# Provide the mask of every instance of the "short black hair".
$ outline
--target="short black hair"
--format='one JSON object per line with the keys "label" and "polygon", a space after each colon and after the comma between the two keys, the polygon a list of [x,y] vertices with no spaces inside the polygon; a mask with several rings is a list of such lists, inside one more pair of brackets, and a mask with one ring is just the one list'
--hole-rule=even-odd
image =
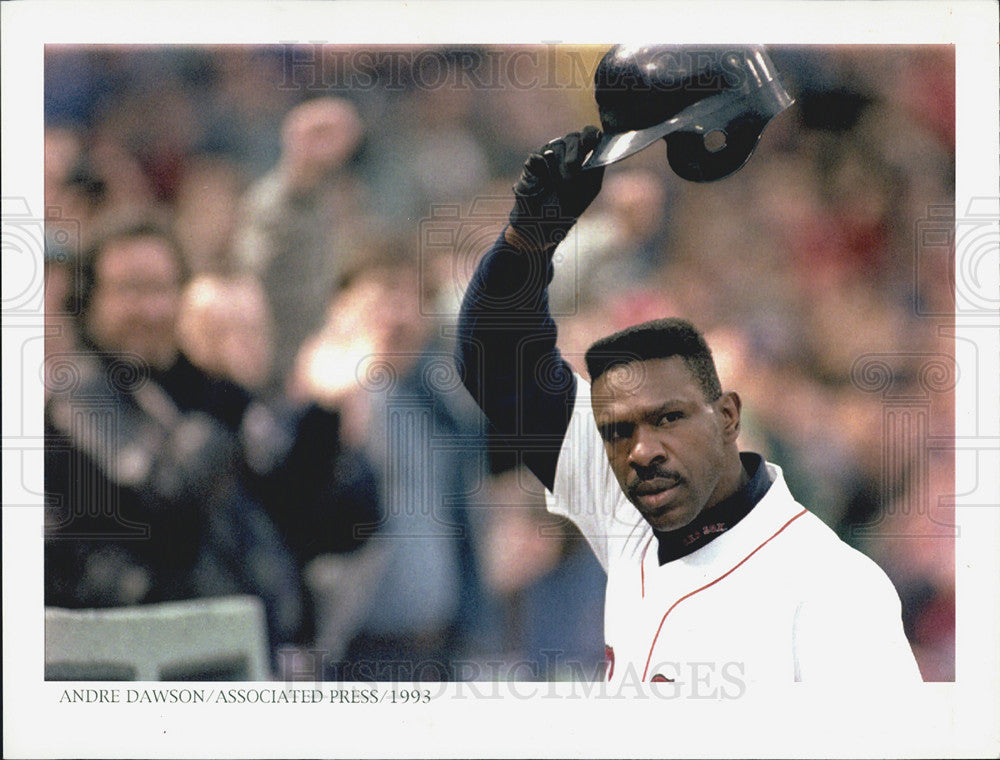
{"label": "short black hair", "polygon": [[697,381],[708,401],[714,401],[721,396],[722,391],[712,354],[701,332],[688,321],[677,318],[663,318],[632,326],[596,341],[586,352],[585,359],[591,382],[595,382],[600,376],[613,367],[634,362],[677,356],[682,359]]}
{"label": "short black hair", "polygon": [[95,234],[81,256],[79,266],[76,273],[78,280],[75,290],[75,302],[73,310],[78,318],[83,318],[89,310],[97,284],[97,270],[101,256],[112,243],[123,240],[148,237],[159,239],[165,242],[173,255],[180,274],[180,285],[184,284],[191,278],[191,270],[180,244],[167,223],[152,217],[118,219],[111,221]]}

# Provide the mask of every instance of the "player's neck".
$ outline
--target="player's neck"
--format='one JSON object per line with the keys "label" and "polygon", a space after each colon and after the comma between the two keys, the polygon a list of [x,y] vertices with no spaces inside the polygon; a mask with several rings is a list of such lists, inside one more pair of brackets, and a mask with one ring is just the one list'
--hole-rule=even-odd
{"label": "player's neck", "polygon": [[692,553],[733,527],[749,513],[769,489],[771,482],[762,458],[758,454],[747,453],[739,460],[742,475],[739,479],[740,485],[726,498],[702,510],[697,517],[686,526],[672,531],[654,531],[658,544],[658,558],[661,565]]}
{"label": "player's neck", "polygon": [[734,447],[732,456],[728,458],[724,472],[712,494],[701,511],[705,512],[720,503],[730,498],[746,486],[750,479],[738,452]]}

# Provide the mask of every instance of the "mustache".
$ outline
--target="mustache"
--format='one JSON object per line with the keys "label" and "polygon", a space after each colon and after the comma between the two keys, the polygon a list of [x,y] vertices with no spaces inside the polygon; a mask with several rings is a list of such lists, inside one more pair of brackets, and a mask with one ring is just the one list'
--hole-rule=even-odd
{"label": "mustache", "polygon": [[652,466],[635,470],[626,485],[626,494],[631,497],[654,493],[683,482],[683,477],[676,471],[660,465],[652,465]]}

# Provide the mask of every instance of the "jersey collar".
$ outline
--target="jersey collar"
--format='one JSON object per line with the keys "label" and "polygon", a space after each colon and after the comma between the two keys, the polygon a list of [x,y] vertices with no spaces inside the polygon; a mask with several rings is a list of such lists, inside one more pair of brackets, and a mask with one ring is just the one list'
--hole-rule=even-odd
{"label": "jersey collar", "polygon": [[731,496],[702,512],[688,525],[673,531],[652,530],[658,542],[658,563],[662,565],[688,555],[704,546],[735,525],[748,514],[767,492],[772,482],[761,456],[755,453],[747,452],[740,454],[741,462],[748,476],[747,482]]}

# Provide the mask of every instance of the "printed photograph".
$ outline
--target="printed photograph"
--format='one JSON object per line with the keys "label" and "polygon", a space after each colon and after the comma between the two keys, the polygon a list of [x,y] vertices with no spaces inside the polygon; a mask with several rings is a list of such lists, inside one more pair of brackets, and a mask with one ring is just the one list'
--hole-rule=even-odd
{"label": "printed photograph", "polygon": [[[919,722],[902,698],[996,702],[995,658],[982,660],[983,691],[961,691],[970,666],[968,600],[970,512],[994,521],[995,425],[969,422],[997,405],[988,347],[996,342],[1000,200],[970,190],[960,48],[945,35],[881,43],[725,41],[698,43],[651,28],[647,40],[549,35],[538,42],[438,42],[442,35],[377,35],[368,43],[338,33],[214,42],[197,32],[175,42],[45,39],[30,102],[39,105],[25,150],[42,158],[23,190],[4,176],[4,530],[26,554],[23,564],[5,540],[4,590],[31,642],[17,654],[39,681],[27,690],[72,726],[115,727],[127,749],[156,734],[151,756],[176,756],[184,730],[196,756],[315,756],[320,726],[344,737],[335,755],[382,754],[424,754],[440,732],[444,756],[514,756],[534,732],[604,714],[609,725],[662,723],[681,733],[694,712],[739,722],[791,695],[789,719],[817,698],[847,731],[805,754],[850,754],[869,731],[877,754],[894,754],[875,726]],[[621,754],[609,738],[564,744],[566,754]],[[107,739],[84,729],[73,756],[105,756]],[[691,735],[669,752],[653,741],[638,754],[699,753]],[[733,735],[715,737],[724,756],[741,753]],[[495,739],[473,729],[496,710]],[[273,738],[260,732],[295,712]]]}
{"label": "printed photograph", "polygon": [[953,335],[954,50],[948,46],[649,46],[420,47],[47,45],[45,53],[46,360],[45,533],[46,678],[60,680],[379,680],[678,678],[693,662],[712,661],[719,688],[744,689],[744,680],[823,680],[861,662],[904,679],[954,679]]}

